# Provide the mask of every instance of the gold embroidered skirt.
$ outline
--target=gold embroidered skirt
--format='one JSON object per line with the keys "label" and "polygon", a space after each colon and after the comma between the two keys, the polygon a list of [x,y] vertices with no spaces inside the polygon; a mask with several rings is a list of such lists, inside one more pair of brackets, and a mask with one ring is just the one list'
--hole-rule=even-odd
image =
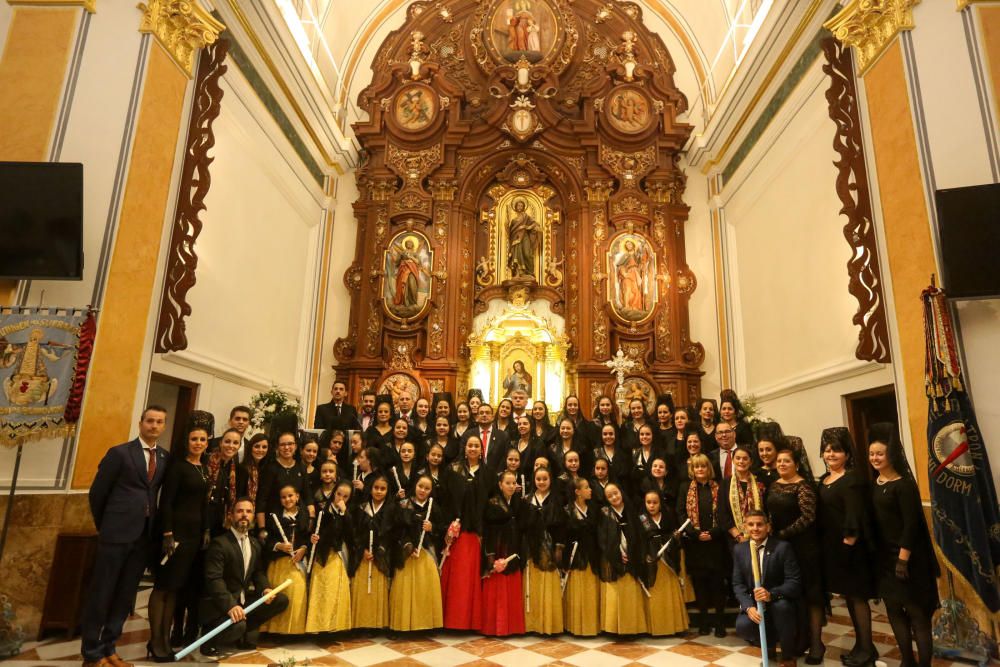
{"label": "gold embroidered skirt", "polygon": [[600,630],[600,581],[590,568],[579,570],[570,570],[564,598],[564,619],[565,631],[576,636],[596,636]]}
{"label": "gold embroidered skirt", "polygon": [[650,597],[643,596],[649,633],[654,636],[663,635],[669,635],[688,630],[689,621],[679,578],[661,559],[657,565],[655,584],[650,590]]}
{"label": "gold embroidered skirt", "polygon": [[418,558],[407,557],[404,567],[395,573],[389,595],[389,628],[399,631],[409,631],[433,629],[443,627],[443,618],[441,588],[437,566],[431,553],[425,549]]}
{"label": "gold embroidered skirt", "polygon": [[558,570],[544,571],[538,568],[533,561],[529,562],[522,578],[525,598],[525,631],[543,634],[558,634],[564,631],[563,610],[560,582],[560,574]]}
{"label": "gold embroidered skirt", "polygon": [[287,609],[261,626],[260,631],[278,634],[301,634],[305,632],[307,612],[307,590],[306,579],[300,568],[293,564],[291,557],[281,556],[270,563],[267,569],[268,578],[273,587],[290,578],[293,582],[284,592],[290,602]]}
{"label": "gold embroidered skirt", "polygon": [[335,632],[351,629],[351,610],[350,581],[340,553],[330,553],[324,566],[317,561],[314,562],[310,579],[307,616],[305,629],[306,633],[323,632]]}

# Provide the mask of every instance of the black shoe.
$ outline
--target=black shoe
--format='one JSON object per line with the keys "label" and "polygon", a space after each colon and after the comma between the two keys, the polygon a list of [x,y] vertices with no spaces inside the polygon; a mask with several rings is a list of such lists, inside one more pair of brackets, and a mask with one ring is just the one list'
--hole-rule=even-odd
{"label": "black shoe", "polygon": [[809,665],[820,665],[823,663],[825,654],[826,647],[823,646],[822,650],[818,656],[814,656],[811,652],[807,654],[805,659],[805,663]]}
{"label": "black shoe", "polygon": [[726,637],[726,628],[723,626],[719,626],[715,628],[714,636],[718,638],[722,638]]}
{"label": "black shoe", "polygon": [[698,633],[701,636],[706,636],[712,633],[710,628],[706,626],[703,626],[699,628]]}
{"label": "black shoe", "polygon": [[245,639],[240,639],[236,644],[237,648],[242,651],[247,651],[256,650],[258,647],[256,642]]}
{"label": "black shoe", "polygon": [[215,658],[219,655],[219,651],[217,647],[213,645],[206,644],[200,647],[200,652],[203,656],[211,658]]}
{"label": "black shoe", "polygon": [[854,652],[842,656],[842,661],[845,667],[873,667],[878,656],[877,652],[873,652],[872,654],[862,652],[852,653]]}

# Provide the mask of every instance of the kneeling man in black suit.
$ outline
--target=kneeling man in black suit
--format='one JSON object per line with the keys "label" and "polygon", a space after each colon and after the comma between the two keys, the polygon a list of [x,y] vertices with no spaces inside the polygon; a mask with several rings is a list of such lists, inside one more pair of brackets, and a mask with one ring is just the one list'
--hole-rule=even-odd
{"label": "kneeling man in black suit", "polygon": [[796,604],[802,593],[800,570],[790,544],[769,536],[770,528],[768,517],[760,510],[751,510],[744,516],[744,525],[749,537],[757,546],[757,554],[760,561],[760,586],[755,588],[749,540],[735,545],[734,556],[733,589],[741,610],[736,620],[736,633],[748,642],[759,646],[759,626],[761,618],[757,608],[757,601],[763,602],[767,637],[772,649],[776,643],[781,646],[782,654],[781,667],[794,667],[797,648],[799,617]]}
{"label": "kneeling man in black suit", "polygon": [[288,607],[288,598],[281,592],[247,615],[243,608],[270,592],[271,586],[266,574],[259,542],[248,534],[254,515],[254,506],[249,498],[241,498],[236,502],[230,515],[230,530],[214,539],[208,547],[204,563],[205,586],[200,608],[201,623],[208,628],[213,628],[229,618],[234,624],[201,648],[202,655],[211,656],[218,654],[218,645],[235,646],[241,649],[255,649],[259,626],[282,612]]}

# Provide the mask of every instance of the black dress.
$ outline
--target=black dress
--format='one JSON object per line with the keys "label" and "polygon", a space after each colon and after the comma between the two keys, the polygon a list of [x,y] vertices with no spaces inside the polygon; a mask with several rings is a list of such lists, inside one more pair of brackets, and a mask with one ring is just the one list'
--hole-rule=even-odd
{"label": "black dress", "polygon": [[793,483],[774,482],[768,489],[766,507],[771,519],[772,535],[789,542],[798,562],[804,564],[801,570],[801,576],[805,601],[812,605],[825,605],[825,597],[822,571],[821,567],[812,567],[808,565],[821,563],[822,556],[816,522],[817,495],[810,482],[803,480]]}
{"label": "black dress", "polygon": [[[878,555],[876,572],[879,597],[886,601],[904,605],[918,604],[929,616],[940,605],[936,579],[940,574],[940,569],[933,550],[917,487],[911,478],[904,477],[884,484],[875,483],[872,487],[874,514],[876,522]],[[909,580],[901,581],[895,577],[895,566],[900,548],[908,548],[911,553],[909,561]]]}
{"label": "black dress", "polygon": [[[869,599],[877,596],[871,564],[873,553],[872,533],[870,520],[868,484],[856,471],[848,470],[843,476],[829,484],[825,483],[830,474],[826,473],[821,477],[819,485],[819,513],[820,541],[822,546],[824,579],[827,591],[854,598]],[[851,547],[843,542],[845,537],[854,537],[858,540]]]}
{"label": "black dress", "polygon": [[206,477],[207,471],[203,466],[193,464],[186,460],[180,459],[172,462],[165,476],[160,498],[159,509],[162,532],[171,532],[177,546],[172,556],[163,565],[157,557],[155,576],[155,589],[177,591],[186,587],[198,573],[193,572],[201,547],[204,531],[208,529],[207,499],[209,486]]}
{"label": "black dress", "polygon": [[[693,521],[683,532],[683,548],[686,553],[686,570],[693,575],[710,574],[718,575],[720,579],[728,575],[729,557],[726,539],[728,530],[722,505],[727,501],[716,482],[700,483],[692,481],[685,485],[680,485],[677,502],[677,513],[678,521],[681,525],[689,518],[688,509],[688,495],[691,484],[696,485],[698,522]],[[701,541],[697,538],[702,531],[708,531],[713,538],[709,541]]]}
{"label": "black dress", "polygon": [[295,488],[300,498],[300,503],[304,505],[311,505],[313,496],[312,489],[305,467],[301,462],[295,462],[291,467],[286,467],[275,458],[264,464],[261,470],[259,486],[256,501],[256,513],[281,513],[283,509],[280,500],[280,490],[286,486],[291,486]]}

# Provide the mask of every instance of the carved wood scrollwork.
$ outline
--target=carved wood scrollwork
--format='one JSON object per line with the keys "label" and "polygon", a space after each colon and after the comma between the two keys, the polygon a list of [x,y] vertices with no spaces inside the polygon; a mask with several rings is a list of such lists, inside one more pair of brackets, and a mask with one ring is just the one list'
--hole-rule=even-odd
{"label": "carved wood scrollwork", "polygon": [[227,69],[225,61],[229,45],[228,39],[219,39],[213,44],[204,48],[198,69],[176,211],[172,227],[165,278],[155,341],[155,352],[162,353],[186,349],[188,344],[184,319],[193,312],[185,297],[196,281],[197,256],[195,252],[195,244],[203,225],[198,216],[205,208],[204,200],[209,191],[211,183],[209,167],[215,159],[208,155],[215,142],[212,125],[220,112],[223,93],[218,81]]}
{"label": "carved wood scrollwork", "polygon": [[835,38],[827,37],[822,44],[826,61],[822,69],[830,78],[830,86],[826,93],[830,118],[835,122],[837,129],[832,145],[840,157],[834,164],[838,169],[836,191],[843,205],[840,211],[849,219],[844,228],[844,235],[851,248],[851,257],[847,264],[849,279],[849,291],[859,303],[852,322],[859,327],[859,341],[855,354],[858,359],[886,363],[891,361],[890,347],[872,207],[868,173],[865,161],[854,69],[851,50],[842,46]]}

